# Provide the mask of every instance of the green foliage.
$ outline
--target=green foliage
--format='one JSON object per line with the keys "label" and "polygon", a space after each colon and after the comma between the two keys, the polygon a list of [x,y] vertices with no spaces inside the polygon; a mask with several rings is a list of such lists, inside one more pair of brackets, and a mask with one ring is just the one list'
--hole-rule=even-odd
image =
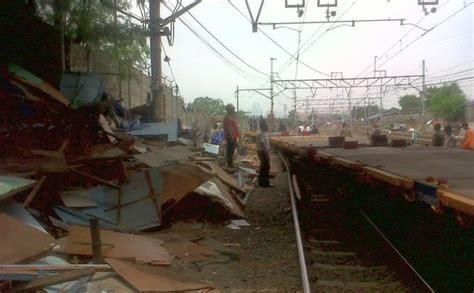
{"label": "green foliage", "polygon": [[287,124],[290,129],[296,127],[295,120],[295,110],[290,110],[288,113]]}
{"label": "green foliage", "polygon": [[456,82],[451,84],[446,84],[441,87],[430,88],[428,97],[429,103],[428,108],[433,114],[436,117],[445,119],[449,121],[455,121],[463,118],[467,99],[465,95]]}
{"label": "green foliage", "polygon": [[[372,116],[380,112],[380,110],[378,106],[376,105],[370,105],[372,106],[358,107],[353,107],[352,112],[353,118],[356,119],[360,119],[365,118],[366,114],[368,116],[366,117]],[[369,114],[370,112],[370,116]]]}
{"label": "green foliage", "polygon": [[399,99],[399,104],[401,108],[402,112],[420,112],[421,110],[421,98],[415,95],[405,95]]}
{"label": "green foliage", "polygon": [[194,100],[191,106],[191,107],[193,111],[202,112],[206,112],[210,114],[212,116],[221,116],[225,115],[226,111],[226,109],[224,103],[221,99],[216,99],[212,98],[205,96],[207,97],[199,97],[195,99]]}
{"label": "green foliage", "polygon": [[[149,51],[147,40],[147,29],[141,24],[135,23],[120,13],[115,12],[113,0],[36,0],[37,9],[37,13],[42,19],[51,24],[59,27],[63,19],[65,35],[73,41],[93,50],[98,50],[106,53],[121,61],[121,73],[127,73],[129,66],[135,66],[139,68],[146,68]],[[129,10],[132,4],[130,0],[117,0],[117,8],[121,10]]]}

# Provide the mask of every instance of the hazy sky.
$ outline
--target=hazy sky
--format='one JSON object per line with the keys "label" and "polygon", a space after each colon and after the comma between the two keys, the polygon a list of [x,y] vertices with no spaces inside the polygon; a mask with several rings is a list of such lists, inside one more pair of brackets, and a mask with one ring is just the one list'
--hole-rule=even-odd
{"label": "hazy sky", "polygon": [[[358,23],[353,27],[347,26],[306,24],[302,26],[300,60],[311,67],[323,73],[342,72],[344,77],[372,76],[374,56],[378,55],[379,70],[386,70],[388,75],[421,74],[422,59],[426,60],[427,84],[474,76],[474,44],[473,31],[474,5],[470,5],[453,16],[452,15],[474,0],[439,0],[438,11],[426,16],[416,0],[338,0],[338,7],[330,9],[338,12],[332,20],[404,18],[407,23],[414,23],[425,29],[434,28],[420,38],[424,31],[409,25],[401,26],[399,22]],[[204,0],[190,12],[200,22],[236,55],[255,69],[251,68],[233,55],[214,39],[188,13],[180,18],[185,21],[215,49],[233,64],[228,65],[201,40],[179,21],[176,22],[175,46],[169,47],[164,38],[165,49],[171,60],[171,65],[182,94],[188,103],[198,96],[221,98],[226,102],[236,103],[234,93],[237,86],[241,88],[269,88],[270,58],[275,58],[274,71],[283,79],[326,77],[300,63],[296,72],[296,62],[283,50],[266,37],[262,32],[252,33],[251,24],[226,0]],[[286,9],[284,0],[266,0],[260,18],[260,22],[268,22],[326,20],[326,9],[317,7],[317,0],[308,0],[304,15],[299,19],[295,9]],[[268,25],[260,28],[292,55],[298,50],[298,25],[288,26],[294,29],[281,28],[274,30]],[[240,109],[251,111],[256,101],[267,114],[270,108],[270,100],[255,93],[240,92]],[[318,111],[324,111],[329,108],[325,99],[344,96],[344,90],[318,90],[315,97],[320,101],[309,104]],[[288,91],[276,97],[275,108],[277,116],[283,115],[284,104],[288,110],[293,109],[293,91]],[[383,100],[384,108],[398,105],[398,97],[413,91],[401,89],[387,93]],[[352,91],[352,104],[357,103],[357,99],[367,95],[376,97],[380,88],[374,88],[368,91],[364,89]],[[474,79],[461,81],[460,84],[468,97],[474,99]],[[244,0],[230,0],[234,5],[248,17],[248,12]],[[296,91],[297,99],[304,100],[311,93],[304,91]],[[249,0],[255,12],[261,0]],[[334,106],[340,110],[348,105],[342,100]],[[171,76],[168,66],[163,64],[164,75]],[[162,5],[162,17],[169,16],[169,11]],[[172,6],[176,5],[176,0],[166,0]],[[298,102],[298,108],[303,109],[304,102]],[[193,0],[183,0],[185,6]],[[294,62],[284,67],[289,59]],[[302,0],[290,0],[297,3]]]}

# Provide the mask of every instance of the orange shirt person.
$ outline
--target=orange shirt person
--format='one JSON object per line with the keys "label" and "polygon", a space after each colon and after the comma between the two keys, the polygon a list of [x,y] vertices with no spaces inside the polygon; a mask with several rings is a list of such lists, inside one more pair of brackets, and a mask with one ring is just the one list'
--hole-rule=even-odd
{"label": "orange shirt person", "polygon": [[461,145],[462,150],[463,149],[474,150],[474,130],[470,128],[467,122],[463,122],[462,127],[465,131],[464,139]]}

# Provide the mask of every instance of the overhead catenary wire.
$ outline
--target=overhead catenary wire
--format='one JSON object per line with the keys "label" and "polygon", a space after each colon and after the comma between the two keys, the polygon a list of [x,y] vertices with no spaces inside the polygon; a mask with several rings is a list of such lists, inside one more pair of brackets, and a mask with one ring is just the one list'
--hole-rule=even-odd
{"label": "overhead catenary wire", "polygon": [[[231,69],[239,75],[250,82],[254,84],[256,82],[248,77],[252,74],[250,74],[231,61],[227,58],[210,44],[204,37],[200,34],[189,24],[182,18],[184,17],[181,17],[177,19],[189,30],[204,44],[219,58]],[[168,10],[171,11],[173,10],[165,3],[163,3]]]}
{"label": "overhead catenary wire", "polygon": [[265,73],[251,65],[238,55],[226,45],[221,41],[204,25],[189,11],[186,12],[214,39],[223,47],[236,58],[250,68],[259,73],[267,77],[271,76],[270,75],[266,73]]}
{"label": "overhead catenary wire", "polygon": [[[262,29],[258,28],[259,31],[268,39],[279,48],[284,51],[287,55],[292,56],[292,53],[285,48],[280,44],[272,38],[264,31]],[[311,66],[300,60],[299,59],[299,63],[311,70],[325,76],[330,76],[330,74],[328,74],[319,70],[314,68]],[[232,0],[228,0],[228,3],[241,15],[248,21],[251,23],[253,22],[237,7],[230,1]]]}

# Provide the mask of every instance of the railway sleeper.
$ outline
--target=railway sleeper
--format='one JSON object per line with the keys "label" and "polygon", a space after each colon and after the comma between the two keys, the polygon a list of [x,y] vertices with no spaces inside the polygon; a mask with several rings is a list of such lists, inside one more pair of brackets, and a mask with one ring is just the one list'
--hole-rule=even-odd
{"label": "railway sleeper", "polygon": [[330,280],[318,279],[313,285],[312,289],[316,292],[411,292],[402,283],[397,281],[384,283],[376,282],[345,282]]}
{"label": "railway sleeper", "polygon": [[384,266],[363,266],[339,265],[318,263],[314,263],[310,266],[314,272],[317,279],[326,279],[345,282],[371,282],[390,283],[398,280],[398,279],[395,273]]}

